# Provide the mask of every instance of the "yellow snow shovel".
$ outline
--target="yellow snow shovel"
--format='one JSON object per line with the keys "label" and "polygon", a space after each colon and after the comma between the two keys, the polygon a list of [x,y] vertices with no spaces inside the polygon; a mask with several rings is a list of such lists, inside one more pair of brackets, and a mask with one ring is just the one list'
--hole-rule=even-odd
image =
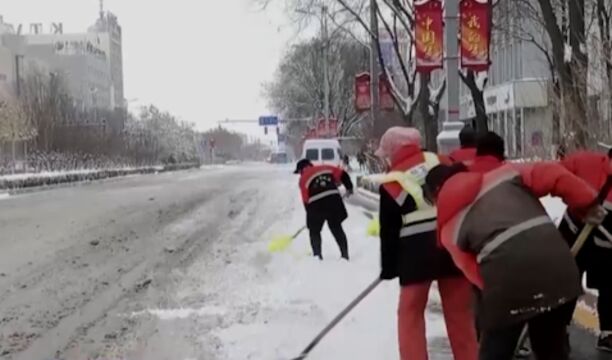
{"label": "yellow snow shovel", "polygon": [[374,218],[370,220],[370,221],[367,228],[367,235],[373,237],[378,237],[380,234],[380,225],[379,220],[378,218]]}
{"label": "yellow snow shovel", "polygon": [[269,242],[268,247],[268,251],[272,253],[285,251],[291,244],[293,240],[299,236],[306,228],[306,226],[302,226],[297,232],[292,235],[282,235],[276,236]]}

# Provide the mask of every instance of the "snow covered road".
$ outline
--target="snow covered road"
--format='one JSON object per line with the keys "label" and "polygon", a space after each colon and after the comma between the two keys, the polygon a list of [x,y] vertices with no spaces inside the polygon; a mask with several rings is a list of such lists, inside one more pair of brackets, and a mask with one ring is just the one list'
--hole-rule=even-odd
{"label": "snow covered road", "polygon": [[[174,299],[175,285],[180,282],[182,272],[198,260],[225,267],[231,253],[217,253],[213,245],[226,241],[230,251],[239,251],[242,243],[251,241],[248,232],[266,228],[276,221],[274,215],[263,212],[268,200],[279,198],[274,188],[269,187],[284,170],[247,167],[240,168],[212,169],[127,178],[117,181],[10,197],[0,201],[0,359],[46,359],[50,358],[81,359],[138,358],[138,354],[130,355],[126,351],[152,348],[147,342],[157,330],[150,320],[125,315],[137,311],[168,306]],[[168,354],[184,341],[187,349],[192,350],[191,340],[169,337],[168,352],[157,357],[139,357],[149,359],[179,358]],[[274,210],[280,214],[292,209],[279,207]],[[209,358],[203,352],[195,358]],[[293,180],[287,175],[285,181]]]}
{"label": "snow covered road", "polygon": [[[273,235],[294,231],[303,224],[304,214],[296,187],[297,180],[288,167],[242,166],[127,178],[116,181],[10,197],[0,202],[0,359],[269,359],[294,357],[334,315],[376,277],[378,270],[378,240],[364,236],[368,219],[358,207],[348,207],[351,217],[345,226],[350,238],[352,262],[342,262],[329,233],[324,234],[326,260],[321,263],[310,258],[307,234],[302,234],[287,253],[269,255],[265,246]],[[396,284],[383,284],[332,333],[313,354],[312,359],[396,359],[395,330]],[[440,317],[434,304],[430,327],[432,346],[446,359]]]}

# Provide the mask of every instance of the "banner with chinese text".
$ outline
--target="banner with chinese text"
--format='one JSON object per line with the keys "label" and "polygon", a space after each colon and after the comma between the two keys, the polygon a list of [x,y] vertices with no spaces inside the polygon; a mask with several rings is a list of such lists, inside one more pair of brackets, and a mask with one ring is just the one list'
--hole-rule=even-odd
{"label": "banner with chinese text", "polygon": [[416,58],[416,68],[417,72],[430,72],[436,69],[443,67],[443,47],[444,43],[443,38],[443,24],[442,5],[439,0],[431,0],[418,4],[414,4],[415,14],[415,36]]}
{"label": "banner with chinese text", "polygon": [[355,88],[354,93],[355,99],[355,107],[357,112],[362,112],[369,111],[371,107],[370,80],[370,73],[362,73],[355,76]]}
{"label": "banner with chinese text", "polygon": [[383,72],[379,77],[379,91],[380,105],[380,109],[386,111],[391,111],[395,109],[395,105],[393,97],[391,93],[391,85],[386,75]]}
{"label": "banner with chinese text", "polygon": [[477,71],[485,71],[489,68],[490,60],[489,48],[490,40],[490,5],[484,0],[460,0],[460,32],[461,44],[460,48],[461,56],[461,68]]}

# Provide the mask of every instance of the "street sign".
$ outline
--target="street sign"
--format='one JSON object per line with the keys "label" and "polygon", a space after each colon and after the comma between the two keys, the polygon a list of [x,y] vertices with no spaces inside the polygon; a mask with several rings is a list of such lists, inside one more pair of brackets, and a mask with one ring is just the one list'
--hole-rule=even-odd
{"label": "street sign", "polygon": [[258,121],[260,126],[276,126],[279,124],[279,120],[277,116],[261,116]]}

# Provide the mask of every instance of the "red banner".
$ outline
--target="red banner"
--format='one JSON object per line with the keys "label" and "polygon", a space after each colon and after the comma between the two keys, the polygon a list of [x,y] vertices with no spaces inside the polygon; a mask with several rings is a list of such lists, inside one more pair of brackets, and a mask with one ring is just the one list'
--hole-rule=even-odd
{"label": "red banner", "polygon": [[443,22],[442,5],[440,0],[431,0],[418,4],[414,4],[415,18],[415,36],[416,58],[416,68],[417,72],[428,72],[443,67]]}
{"label": "red banner", "polygon": [[384,73],[379,75],[379,88],[380,106],[381,110],[391,111],[395,109],[395,104],[391,92],[391,86],[387,77]]}
{"label": "red banner", "polygon": [[355,76],[355,107],[357,112],[369,111],[371,107],[371,96],[370,89],[371,79],[369,73],[362,73]]}
{"label": "red banner", "polygon": [[460,31],[461,45],[460,49],[461,53],[461,67],[465,69],[470,69],[474,71],[485,71],[489,68],[490,60],[489,48],[490,42],[490,5],[484,0],[460,0]]}

